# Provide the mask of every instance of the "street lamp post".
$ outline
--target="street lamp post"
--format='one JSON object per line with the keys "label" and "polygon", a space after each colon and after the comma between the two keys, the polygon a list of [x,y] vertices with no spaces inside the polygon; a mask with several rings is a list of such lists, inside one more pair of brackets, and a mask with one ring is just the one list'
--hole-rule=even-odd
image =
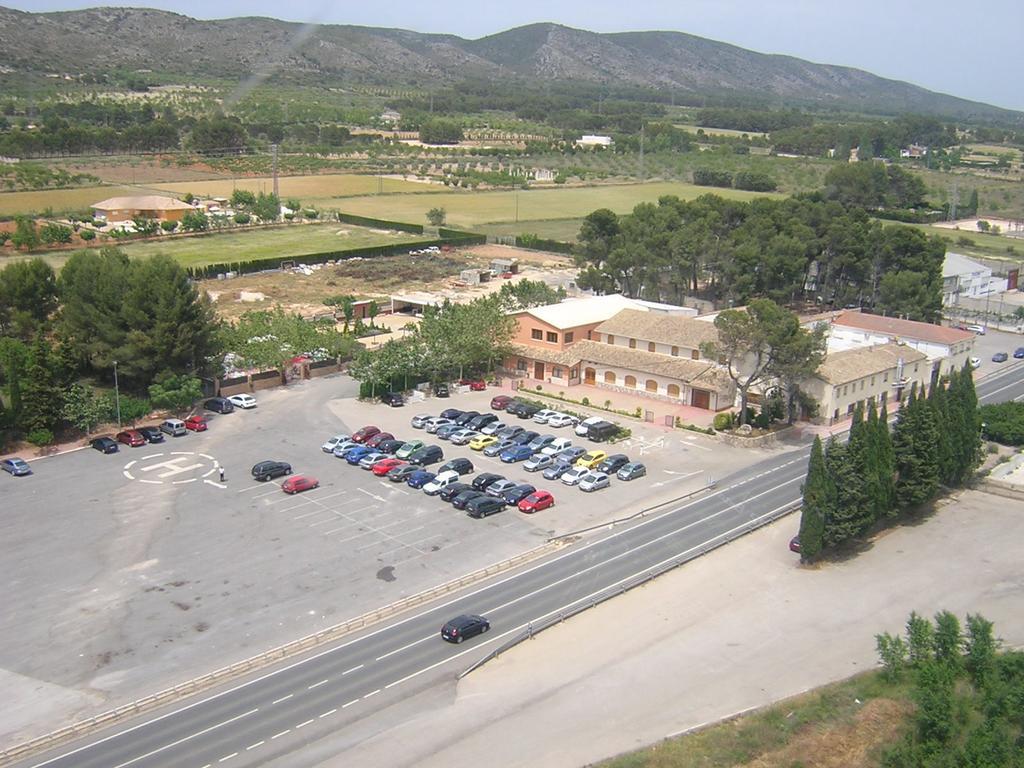
{"label": "street lamp post", "polygon": [[117,370],[117,363],[116,359],[113,363],[114,374],[115,394],[116,415],[118,427],[121,428],[121,416],[119,400],[119,392]]}

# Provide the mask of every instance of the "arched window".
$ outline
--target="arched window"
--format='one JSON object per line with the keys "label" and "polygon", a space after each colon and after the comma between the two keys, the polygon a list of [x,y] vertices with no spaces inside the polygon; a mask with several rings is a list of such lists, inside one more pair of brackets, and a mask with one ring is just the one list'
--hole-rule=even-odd
{"label": "arched window", "polygon": [[666,392],[669,397],[678,398],[680,397],[680,387],[675,384],[668,384]]}
{"label": "arched window", "polygon": [[625,387],[635,389],[636,387],[636,378],[631,375],[626,375],[624,383],[625,383]]}
{"label": "arched window", "polygon": [[606,371],[604,374],[604,383],[609,384],[616,384],[616,374],[612,371]]}
{"label": "arched window", "polygon": [[658,383],[652,379],[648,379],[645,384],[645,388],[647,392],[651,392],[656,393],[658,390]]}

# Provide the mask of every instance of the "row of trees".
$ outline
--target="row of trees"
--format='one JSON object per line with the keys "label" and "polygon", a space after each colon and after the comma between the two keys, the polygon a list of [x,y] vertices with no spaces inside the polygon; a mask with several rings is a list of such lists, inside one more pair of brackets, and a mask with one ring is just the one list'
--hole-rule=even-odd
{"label": "row of trees", "polygon": [[934,623],[914,612],[907,621],[905,637],[884,633],[876,636],[876,646],[887,677],[894,682],[910,675],[912,685],[911,696],[915,705],[911,727],[896,746],[886,751],[880,763],[886,768],[998,768],[1019,766],[1022,754],[1020,736],[1024,723],[1024,654],[1018,651],[999,653],[1000,643],[995,635],[993,623],[980,615],[966,615],[966,632],[954,614],[944,610],[935,616]]}
{"label": "row of trees", "polygon": [[745,303],[758,296],[786,304],[805,299],[839,307],[854,303],[882,313],[935,322],[941,315],[942,266],[946,241],[909,227],[879,224],[860,207],[849,207],[820,195],[741,202],[707,194],[689,202],[670,195],[660,198],[657,204],[640,203],[625,217],[603,208],[588,215],[582,224],[575,253],[580,285],[602,293],[621,292],[628,296],[678,303],[687,295],[699,295],[720,303]]}
{"label": "row of trees", "polygon": [[963,486],[980,463],[981,429],[972,372],[967,364],[961,371],[952,371],[947,379],[934,382],[927,397],[914,386],[897,416],[895,427],[890,431],[885,405],[879,412],[872,400],[866,414],[862,405],[856,407],[846,444],[833,437],[824,449],[818,436],[813,443],[804,487],[800,533],[801,559],[809,563],[825,551],[863,534],[901,512],[914,511],[935,498],[941,487]]}

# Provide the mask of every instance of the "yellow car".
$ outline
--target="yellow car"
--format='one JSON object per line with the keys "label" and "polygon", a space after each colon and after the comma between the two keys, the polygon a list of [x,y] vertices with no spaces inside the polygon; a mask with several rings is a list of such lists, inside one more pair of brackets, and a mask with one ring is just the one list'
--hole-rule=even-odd
{"label": "yellow car", "polygon": [[476,451],[481,451],[487,447],[500,441],[498,438],[492,435],[479,435],[469,442],[469,448]]}
{"label": "yellow car", "polygon": [[588,469],[592,469],[602,462],[607,457],[607,453],[605,451],[597,450],[593,450],[582,455],[577,461],[575,466]]}

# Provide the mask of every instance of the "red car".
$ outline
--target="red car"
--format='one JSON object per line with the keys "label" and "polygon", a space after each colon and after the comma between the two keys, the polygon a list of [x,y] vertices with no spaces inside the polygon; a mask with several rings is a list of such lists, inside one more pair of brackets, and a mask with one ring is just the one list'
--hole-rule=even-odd
{"label": "red car", "polygon": [[283,491],[289,494],[293,494],[320,487],[318,480],[310,476],[304,475],[294,475],[287,478],[281,485]]}
{"label": "red car", "polygon": [[527,496],[519,502],[518,507],[521,512],[528,513],[534,513],[554,506],[554,497],[550,492],[543,490],[537,490]]}
{"label": "red car", "polygon": [[789,551],[799,554],[801,552],[800,539],[799,535],[792,537],[789,543]]}
{"label": "red car", "polygon": [[471,391],[484,391],[486,388],[486,384],[484,380],[480,379],[462,379],[459,383],[464,386],[468,385]]}
{"label": "red car", "polygon": [[369,447],[376,448],[380,445],[380,443],[386,440],[390,440],[395,439],[393,434],[388,432],[379,432],[365,441],[365,445]]}
{"label": "red car", "polygon": [[184,422],[187,430],[198,432],[205,431],[208,429],[207,423],[203,417],[199,415],[194,415],[185,419]]}
{"label": "red car", "polygon": [[371,425],[367,425],[357,431],[351,436],[351,440],[357,443],[364,443],[368,440],[381,432],[381,431],[378,427]]}
{"label": "red car", "polygon": [[147,441],[143,435],[138,430],[130,429],[121,432],[116,435],[116,440],[121,443],[134,447],[145,445]]}
{"label": "red car", "polygon": [[371,470],[374,475],[379,476],[385,476],[393,468],[406,464],[408,462],[395,458],[387,458],[379,461],[373,465]]}
{"label": "red car", "polygon": [[500,395],[493,398],[490,403],[491,410],[505,410],[509,404],[513,399],[512,397],[504,395]]}

